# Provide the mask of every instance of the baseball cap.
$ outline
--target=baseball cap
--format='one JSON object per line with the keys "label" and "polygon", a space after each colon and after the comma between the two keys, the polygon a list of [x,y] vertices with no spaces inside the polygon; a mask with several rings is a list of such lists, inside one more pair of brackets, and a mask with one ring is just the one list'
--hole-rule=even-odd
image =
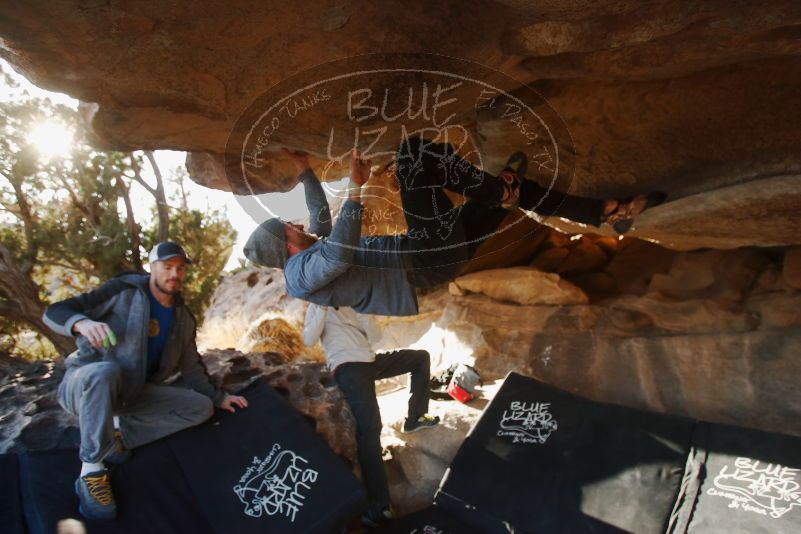
{"label": "baseball cap", "polygon": [[149,263],[153,263],[157,261],[162,261],[174,257],[182,257],[187,264],[192,263],[181,246],[175,242],[165,241],[157,244],[152,248],[149,254]]}

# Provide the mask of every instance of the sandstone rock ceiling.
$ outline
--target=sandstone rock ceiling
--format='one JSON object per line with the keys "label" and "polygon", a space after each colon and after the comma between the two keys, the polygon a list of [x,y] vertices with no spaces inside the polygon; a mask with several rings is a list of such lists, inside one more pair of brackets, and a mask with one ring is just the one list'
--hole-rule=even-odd
{"label": "sandstone rock ceiling", "polygon": [[[566,124],[575,151],[570,188],[575,193],[601,197],[620,196],[654,190],[666,190],[672,200],[639,220],[634,235],[654,239],[674,248],[801,244],[801,163],[801,4],[795,0],[744,1],[710,0],[702,2],[617,0],[586,2],[563,1],[435,2],[306,2],[302,4],[270,1],[143,1],[31,0],[0,4],[0,54],[39,86],[67,93],[83,101],[100,144],[121,149],[168,148],[190,151],[189,167],[195,181],[220,189],[239,188],[223,177],[222,156],[233,125],[249,104],[271,87],[316,65],[366,53],[431,53],[468,60],[494,69],[542,94]],[[285,190],[293,186],[292,166],[277,153],[255,185],[258,192]],[[520,148],[486,121],[474,125],[492,162]],[[320,155],[326,150],[315,133],[281,137],[280,144]]]}

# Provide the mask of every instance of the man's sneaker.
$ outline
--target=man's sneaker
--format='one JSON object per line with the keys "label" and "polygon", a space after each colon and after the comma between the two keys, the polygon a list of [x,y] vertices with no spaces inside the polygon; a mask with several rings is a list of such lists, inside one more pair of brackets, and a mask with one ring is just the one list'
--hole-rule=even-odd
{"label": "man's sneaker", "polygon": [[75,491],[79,498],[79,511],[85,518],[89,519],[110,520],[116,518],[117,513],[117,509],[110,483],[109,472],[105,470],[89,473],[78,478],[75,483]]}
{"label": "man's sneaker", "polygon": [[380,510],[376,510],[372,508],[369,508],[366,513],[362,515],[361,520],[363,524],[371,528],[375,528],[388,523],[394,519],[394,513],[391,508],[388,506]]}
{"label": "man's sneaker", "polygon": [[504,190],[503,197],[501,203],[501,207],[508,210],[514,210],[519,206],[521,181],[518,175],[513,171],[509,169],[504,169],[498,176],[502,183]]}
{"label": "man's sneaker", "polygon": [[115,448],[102,459],[108,463],[116,465],[124,463],[129,460],[132,455],[131,451],[123,445],[120,434],[117,430],[115,433]]}
{"label": "man's sneaker", "polygon": [[425,414],[413,421],[407,418],[402,428],[402,433],[409,433],[418,431],[422,429],[429,428],[435,426],[440,423],[440,418],[437,416],[433,416],[429,414]]}

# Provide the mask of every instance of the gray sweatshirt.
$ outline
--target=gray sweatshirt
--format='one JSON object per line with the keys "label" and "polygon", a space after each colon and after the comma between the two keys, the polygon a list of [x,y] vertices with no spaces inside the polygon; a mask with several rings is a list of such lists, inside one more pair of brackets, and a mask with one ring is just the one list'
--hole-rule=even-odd
{"label": "gray sweatshirt", "polygon": [[[323,306],[351,307],[359,313],[401,316],[415,315],[419,312],[415,291],[406,278],[406,261],[401,247],[407,236],[375,236],[361,237],[361,225],[364,206],[348,199],[343,205],[330,236],[325,237],[307,249],[288,258],[284,270],[287,294]],[[322,236],[327,236],[327,229],[324,221],[330,221],[330,211],[324,193],[312,171],[306,171],[301,177],[311,218],[310,231]]]}
{"label": "gray sweatshirt", "polygon": [[[94,348],[84,336],[76,336],[77,350],[65,359],[66,367],[77,367],[96,362],[104,361],[117,363],[122,371],[121,398],[126,401],[135,398],[147,379],[147,336],[150,313],[147,293],[149,274],[130,274],[113,278],[98,288],[48,306],[43,317],[45,324],[55,332],[67,336],[75,336],[71,329],[79,320],[90,319],[106,323],[115,334],[118,341],[116,346]],[[169,382],[173,385],[190,388],[209,397],[218,406],[226,394],[211,383],[206,368],[198,354],[195,342],[196,321],[179,296],[175,305],[173,319],[157,372],[149,380],[158,384]]]}
{"label": "gray sweatshirt", "polygon": [[335,308],[310,304],[306,314],[303,333],[303,341],[308,346],[314,345],[319,338],[323,347],[330,371],[334,371],[338,365],[348,362],[372,362],[376,359],[373,347],[381,338],[381,333],[374,320],[369,316],[358,314],[351,308],[345,307]]}

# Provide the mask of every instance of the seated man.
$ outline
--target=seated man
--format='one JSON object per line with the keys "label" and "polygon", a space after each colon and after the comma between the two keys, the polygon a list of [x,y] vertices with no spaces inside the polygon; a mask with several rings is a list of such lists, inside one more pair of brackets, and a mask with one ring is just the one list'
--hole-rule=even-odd
{"label": "seated man", "polygon": [[372,319],[368,316],[358,314],[348,307],[335,308],[310,304],[307,310],[302,339],[306,345],[314,345],[320,338],[330,370],[350,407],[356,421],[357,431],[356,437],[358,458],[368,496],[369,507],[362,520],[367,526],[376,526],[392,518],[386,474],[383,465],[380,437],[382,424],[374,384],[376,380],[411,373],[407,417],[402,428],[403,433],[413,432],[439,424],[439,417],[428,415],[430,355],[424,350],[402,350],[376,354],[371,347],[380,340],[380,332]]}
{"label": "seated man", "polygon": [[[256,264],[284,269],[287,291],[291,296],[326,306],[350,306],[360,313],[403,316],[416,314],[418,310],[414,288],[428,288],[456,277],[484,240],[495,232],[511,208],[519,207],[595,225],[636,215],[653,202],[654,197],[641,196],[627,201],[589,199],[545,190],[533,181],[522,179],[508,166],[498,178],[480,170],[455,155],[450,145],[437,143],[418,137],[408,137],[399,147],[395,161],[397,178],[408,230],[406,235],[361,237],[362,206],[360,188],[369,179],[369,169],[353,150],[348,200],[344,202],[336,225],[332,230],[328,204],[322,189],[305,157],[290,154],[299,170],[311,216],[311,232],[328,239],[320,239],[276,218],[265,221],[251,235],[244,249],[245,256]],[[455,207],[442,188],[469,196],[467,204]]]}
{"label": "seated man", "polygon": [[[129,274],[114,278],[95,290],[49,305],[44,314],[44,322],[59,335],[77,335],[77,350],[65,360],[67,370],[58,390],[58,401],[65,410],[78,417],[81,437],[79,456],[82,462],[81,473],[75,485],[80,502],[80,512],[89,519],[112,519],[116,517],[116,505],[104,462],[121,463],[130,456],[130,449],[203,422],[213,414],[213,405],[232,412],[235,406],[245,408],[248,402],[242,397],[227,394],[212,385],[195,346],[195,320],[181,300],[180,292],[189,259],[181,246],[172,242],[161,242],[149,254],[151,274]],[[119,419],[119,432],[115,433],[114,416]]]}

